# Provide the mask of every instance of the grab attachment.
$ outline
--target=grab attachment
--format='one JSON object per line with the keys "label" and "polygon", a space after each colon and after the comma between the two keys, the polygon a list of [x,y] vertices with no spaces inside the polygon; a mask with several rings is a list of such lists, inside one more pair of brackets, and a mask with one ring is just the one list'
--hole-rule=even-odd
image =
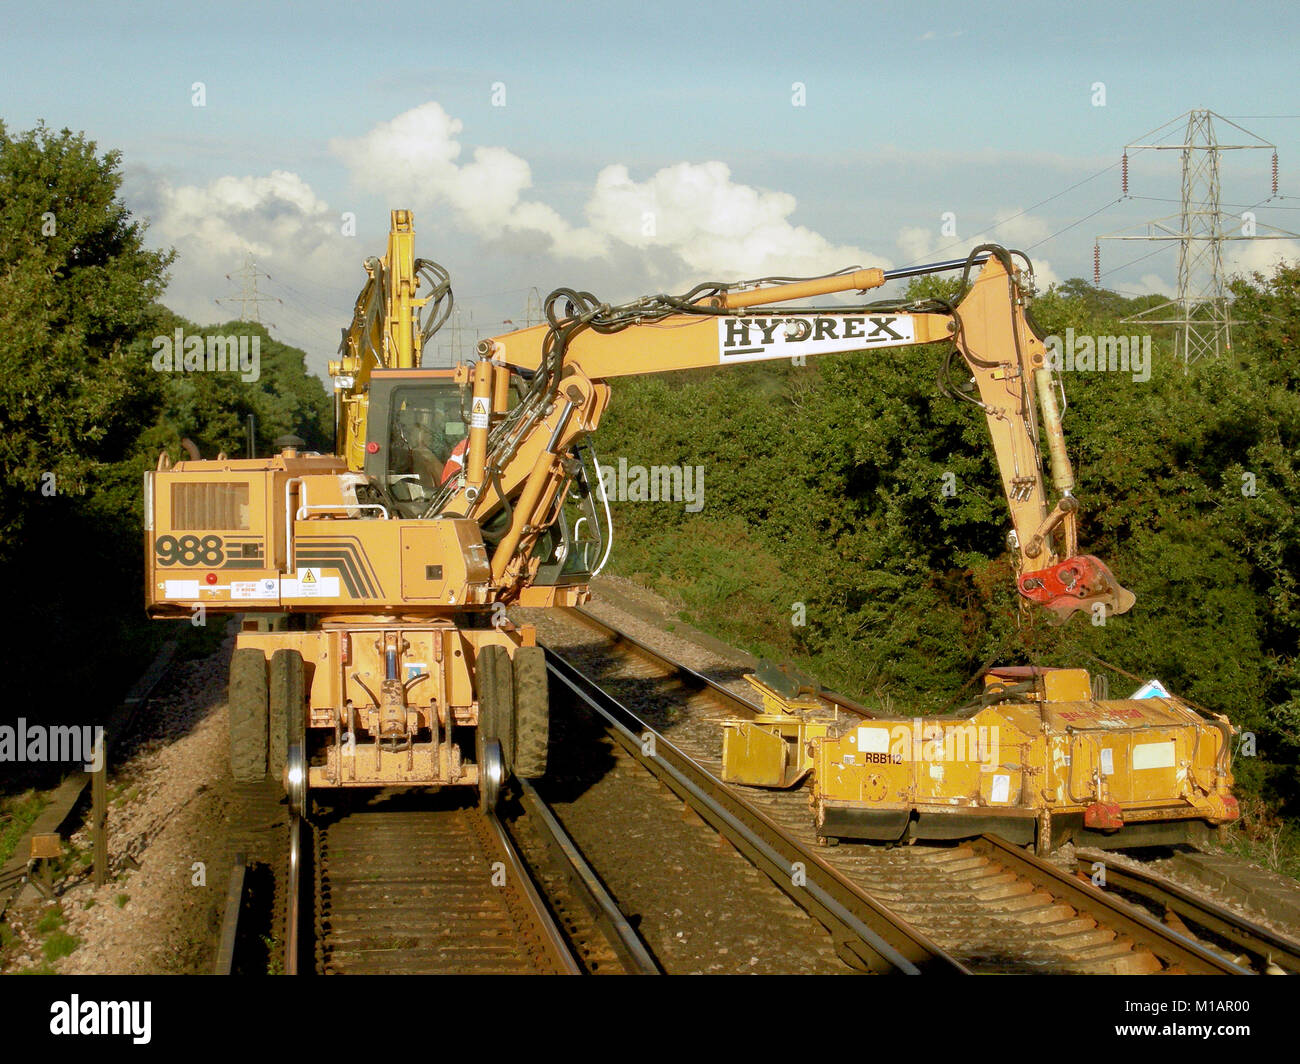
{"label": "grab attachment", "polygon": [[1054,624],[1062,624],[1078,610],[1091,610],[1099,603],[1105,606],[1105,617],[1124,614],[1135,604],[1136,596],[1118,584],[1106,565],[1093,555],[1076,555],[1045,569],[1021,574],[1017,588],[1023,596],[1048,611]]}

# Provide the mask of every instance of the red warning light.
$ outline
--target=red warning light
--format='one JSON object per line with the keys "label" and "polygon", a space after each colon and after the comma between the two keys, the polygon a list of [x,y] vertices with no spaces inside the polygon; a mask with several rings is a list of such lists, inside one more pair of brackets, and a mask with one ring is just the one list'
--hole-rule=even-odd
{"label": "red warning light", "polygon": [[214,572],[209,572],[206,576],[206,582],[210,585],[215,585],[218,580],[218,575]]}
{"label": "red warning light", "polygon": [[375,454],[379,452],[380,448],[379,443],[372,441],[367,443],[366,449],[369,454]]}

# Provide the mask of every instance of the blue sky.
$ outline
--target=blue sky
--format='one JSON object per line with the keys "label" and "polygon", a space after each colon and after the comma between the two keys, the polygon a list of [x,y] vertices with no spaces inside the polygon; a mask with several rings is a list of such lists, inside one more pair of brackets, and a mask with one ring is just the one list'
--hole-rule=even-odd
{"label": "blue sky", "polygon": [[[261,287],[284,302],[264,311],[280,336],[307,348],[317,370],[332,351],[362,277],[360,260],[382,251],[389,207],[415,208],[420,252],[451,268],[467,334],[493,332],[522,313],[528,290],[578,284],[612,300],[713,279],[836,268],[853,260],[896,265],[932,254],[948,258],[983,236],[1026,247],[1045,265],[1040,281],[1091,274],[1093,237],[1177,209],[1177,157],[1133,159],[1133,192],[1154,198],[1119,203],[1119,168],[1085,180],[1118,161],[1122,146],[1192,108],[1209,107],[1279,145],[1283,199],[1258,210],[1261,222],[1300,230],[1300,97],[1295,70],[1300,24],[1295,5],[1259,3],[1243,9],[1196,3],[777,5],[756,0],[752,4],[110,4],[0,5],[0,116],[11,130],[66,125],[124,153],[126,202],[152,220],[153,239],[179,248],[168,304],[203,323],[228,316],[215,304],[248,248],[272,279]],[[1224,159],[1224,202],[1250,207],[1269,197],[1269,153],[1251,151]],[[1173,249],[1107,274],[1104,283],[1135,293],[1173,284]],[[1149,250],[1134,244],[1103,247],[1106,270]],[[1262,265],[1280,246],[1236,246],[1240,266]],[[342,212],[356,214],[356,237],[341,235]],[[941,235],[943,213],[955,214],[956,239]],[[206,106],[192,107],[192,83],[205,84]],[[793,106],[794,83],[805,85],[805,106]],[[1094,106],[1095,82],[1105,85],[1105,106]],[[504,86],[504,106],[494,106],[493,85]]]}

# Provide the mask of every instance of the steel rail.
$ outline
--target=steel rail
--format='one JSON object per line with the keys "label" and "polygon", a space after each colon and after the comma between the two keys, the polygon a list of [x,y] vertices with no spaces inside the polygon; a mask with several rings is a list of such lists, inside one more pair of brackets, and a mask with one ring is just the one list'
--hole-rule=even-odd
{"label": "steel rail", "polygon": [[301,905],[304,883],[302,875],[302,840],[305,827],[302,816],[292,816],[290,820],[288,866],[286,888],[286,909],[284,935],[284,975],[296,975],[300,974],[300,936],[302,913]]}
{"label": "steel rail", "polygon": [[1192,939],[1163,925],[1136,907],[1085,882],[1050,863],[996,836],[985,835],[971,841],[971,845],[1014,872],[1042,885],[1056,897],[1077,909],[1097,916],[1108,927],[1126,936],[1161,960],[1190,974],[1218,974],[1251,975],[1251,971],[1209,950]]}
{"label": "steel rail", "polygon": [[246,855],[242,852],[236,855],[232,868],[222,923],[222,927],[213,974],[218,975],[233,975],[235,952],[239,920],[243,901],[247,867]]}
{"label": "steel rail", "polygon": [[547,664],[553,678],[605,722],[607,732],[634,758],[690,806],[801,907],[826,927],[833,937],[839,956],[852,966],[866,971],[908,974],[970,974],[968,970],[929,939],[827,865],[817,855],[786,835],[774,822],[682,752],[557,653],[547,648]]}
{"label": "steel rail", "polygon": [[506,856],[508,866],[531,910],[531,914],[542,934],[545,947],[561,974],[580,975],[582,971],[567,940],[556,923],[548,907],[538,893],[527,870],[526,864],[498,817],[492,814],[484,814],[499,848]]}
{"label": "steel rail", "polygon": [[1112,863],[1104,850],[1078,849],[1075,856],[1080,860],[1102,861],[1105,866],[1106,888],[1116,887],[1159,904],[1182,919],[1228,941],[1265,966],[1272,964],[1300,974],[1300,943],[1224,906],[1190,891],[1160,875],[1125,864]]}
{"label": "steel rail", "polygon": [[[491,866],[499,863],[503,869],[523,923],[514,923],[521,943],[533,943],[523,951],[531,952],[540,970],[568,975],[583,974],[574,949],[555,920],[548,905],[535,886],[526,861],[499,818],[474,809],[429,811],[431,816],[463,816],[470,828],[469,843]],[[294,818],[285,892],[288,899],[285,932],[284,967],[285,975],[315,970],[315,965],[301,960],[302,951],[318,944],[299,934],[303,904],[315,905],[322,878],[329,879],[331,861],[326,857],[314,876],[302,877],[302,835],[307,826],[304,818]],[[307,890],[314,892],[309,898],[303,898]],[[373,813],[381,819],[385,813]]]}
{"label": "steel rail", "polygon": [[630,974],[662,974],[662,969],[608,890],[583,856],[574,842],[530,783],[518,777],[516,783],[527,811],[544,830],[547,842],[559,855],[572,884],[585,901]]}

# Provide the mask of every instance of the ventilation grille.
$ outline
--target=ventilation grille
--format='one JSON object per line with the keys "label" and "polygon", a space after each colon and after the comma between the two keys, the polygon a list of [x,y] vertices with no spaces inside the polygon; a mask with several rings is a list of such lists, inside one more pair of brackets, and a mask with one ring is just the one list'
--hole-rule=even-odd
{"label": "ventilation grille", "polygon": [[249,530],[249,485],[245,483],[213,482],[173,484],[171,493],[172,515],[171,528],[178,530],[201,530],[206,529]]}

